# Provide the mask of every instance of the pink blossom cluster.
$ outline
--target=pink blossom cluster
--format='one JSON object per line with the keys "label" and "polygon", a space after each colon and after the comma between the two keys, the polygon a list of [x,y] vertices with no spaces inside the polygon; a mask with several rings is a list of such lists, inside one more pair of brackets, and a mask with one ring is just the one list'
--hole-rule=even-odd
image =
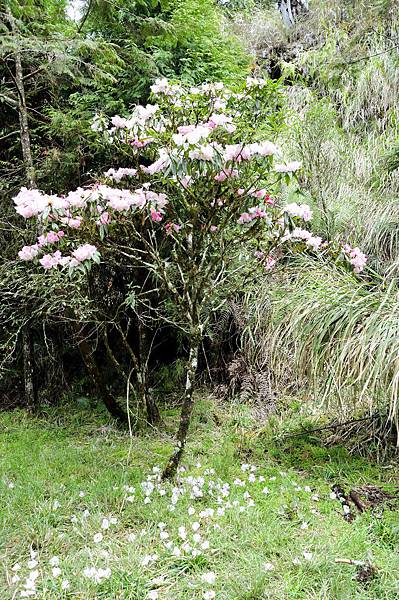
{"label": "pink blossom cluster", "polygon": [[[84,244],[75,249],[70,256],[62,256],[62,252],[58,250],[51,254],[49,253],[42,256],[39,260],[39,262],[44,269],[47,270],[60,266],[65,267],[65,266],[74,267],[85,261],[89,261],[98,256],[99,256],[96,246],[89,244]],[[18,254],[21,260],[32,260],[38,256],[40,248],[37,244],[33,246],[25,246]]]}
{"label": "pink blossom cluster", "polygon": [[273,142],[266,140],[261,142],[257,142],[252,144],[236,144],[226,145],[224,152],[224,157],[225,162],[234,161],[238,163],[245,160],[249,160],[256,155],[263,157],[272,156],[278,154],[278,149]]}
{"label": "pink blossom cluster", "polygon": [[300,205],[296,203],[291,203],[284,206],[283,209],[286,213],[293,217],[300,217],[303,221],[307,222],[312,219],[312,212],[310,208],[307,204],[302,204]]}
{"label": "pink blossom cluster", "polygon": [[55,196],[44,194],[35,189],[27,189],[26,187],[22,187],[20,191],[14,199],[13,199],[16,206],[16,212],[25,218],[29,218],[40,215],[47,209],[52,206],[57,209],[63,207],[63,200]]}
{"label": "pink blossom cluster", "polygon": [[65,234],[63,230],[61,230],[57,232],[55,231],[51,231],[46,234],[42,235],[38,237],[38,243],[39,247],[45,246],[59,241],[63,238]]}
{"label": "pink blossom cluster", "polygon": [[[66,197],[49,196],[37,190],[33,190],[34,194],[29,190],[23,188],[14,200],[17,206],[16,211],[27,218],[34,216],[41,216],[45,211],[52,212],[51,221],[57,220],[63,224],[76,229],[80,227],[83,220],[82,214],[75,214],[69,209],[86,209],[90,201],[100,215],[99,221],[104,224],[109,222],[109,215],[104,213],[104,209],[112,209],[118,212],[126,211],[132,208],[142,208],[147,205],[151,208],[161,211],[165,208],[167,201],[166,195],[162,193],[156,193],[143,188],[134,190],[114,188],[106,185],[96,185],[91,188],[84,189],[80,188],[70,192]],[[51,239],[57,234],[50,232],[46,243],[52,243]],[[42,246],[45,240],[41,238],[40,242]]]}
{"label": "pink blossom cluster", "polygon": [[283,239],[300,240],[305,241],[307,246],[313,250],[319,250],[324,240],[319,236],[314,236],[310,231],[303,229],[299,228],[295,228],[292,232],[285,234]]}
{"label": "pink blossom cluster", "polygon": [[269,271],[272,270],[276,263],[276,261],[271,255],[265,256],[265,252],[258,250],[254,252],[254,256],[262,263],[265,270],[265,271]]}
{"label": "pink blossom cluster", "polygon": [[274,166],[274,170],[279,173],[289,173],[294,172],[301,168],[302,167],[302,163],[297,161],[292,161],[294,162],[290,162],[283,164],[277,164]]}
{"label": "pink blossom cluster", "polygon": [[263,218],[267,217],[267,213],[264,205],[261,205],[249,208],[248,211],[241,214],[238,220],[239,224],[249,223],[258,218]]}
{"label": "pink blossom cluster", "polygon": [[363,271],[365,266],[367,262],[367,256],[357,247],[353,248],[347,244],[342,247],[344,253],[349,259],[350,264],[353,266],[355,273],[359,273]]}
{"label": "pink blossom cluster", "polygon": [[103,174],[105,176],[113,180],[118,183],[120,182],[122,178],[127,177],[132,177],[136,175],[137,173],[137,169],[129,168],[121,168],[117,169],[111,168]]}
{"label": "pink blossom cluster", "polygon": [[229,177],[235,178],[239,176],[239,171],[236,169],[234,169],[231,167],[224,169],[214,177],[215,181],[222,182],[223,182],[229,178],[231,178]]}

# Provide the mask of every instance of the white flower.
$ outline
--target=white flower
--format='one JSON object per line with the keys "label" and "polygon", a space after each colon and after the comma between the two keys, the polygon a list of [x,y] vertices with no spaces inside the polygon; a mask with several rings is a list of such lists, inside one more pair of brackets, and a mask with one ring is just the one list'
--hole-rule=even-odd
{"label": "white flower", "polygon": [[163,540],[168,539],[169,537],[169,533],[165,531],[161,531],[160,534],[160,539]]}
{"label": "white flower", "polygon": [[159,596],[158,591],[154,590],[150,590],[152,591],[149,591],[147,596],[148,600],[157,600]]}
{"label": "white flower", "polygon": [[79,497],[82,498],[85,496],[85,492],[84,491],[80,491],[79,493]]}
{"label": "white flower", "polygon": [[16,583],[20,581],[20,577],[18,575],[14,575],[11,579],[11,583]]}
{"label": "white flower", "polygon": [[53,567],[52,572],[53,577],[57,578],[58,577],[61,575],[61,569],[58,567]]}
{"label": "white flower", "polygon": [[133,533],[129,533],[127,536],[127,540],[130,542],[131,542],[135,541],[136,537],[137,536]]}
{"label": "white flower", "polygon": [[212,585],[215,583],[216,577],[215,573],[212,571],[208,571],[210,572],[203,573],[201,576],[202,581],[210,585]]}
{"label": "white flower", "polygon": [[201,540],[201,535],[197,533],[196,532],[193,536],[193,540],[195,543],[199,543]]}
{"label": "white flower", "polygon": [[50,565],[54,567],[58,566],[60,562],[59,557],[57,556],[53,556],[49,561]]}
{"label": "white flower", "polygon": [[305,530],[309,528],[309,526],[307,522],[303,522],[300,527],[303,530]]}
{"label": "white flower", "polygon": [[198,531],[198,530],[200,527],[200,523],[198,522],[194,522],[192,525],[192,529],[194,532]]}
{"label": "white flower", "polygon": [[53,510],[58,510],[56,509],[60,508],[61,505],[59,501],[57,500],[55,500],[53,504]]}
{"label": "white flower", "polygon": [[102,529],[107,530],[109,528],[110,524],[109,520],[106,518],[104,518],[101,525]]}
{"label": "white flower", "polygon": [[264,494],[269,494],[269,489],[268,487],[264,487],[262,491]]}
{"label": "white flower", "polygon": [[178,528],[178,534],[181,539],[185,540],[187,536],[186,529],[184,526],[182,526]]}
{"label": "white flower", "polygon": [[21,569],[21,565],[18,563],[17,563],[12,567],[12,571],[16,571],[15,572]]}
{"label": "white flower", "polygon": [[210,546],[210,544],[208,540],[205,540],[201,545],[201,549],[204,550],[208,550]]}
{"label": "white flower", "polygon": [[181,555],[181,552],[178,546],[175,546],[172,552],[173,556],[178,557]]}
{"label": "white flower", "polygon": [[27,565],[29,569],[33,569],[37,566],[38,562],[34,559],[29,561],[28,560]]}
{"label": "white flower", "polygon": [[93,537],[93,541],[96,543],[98,543],[102,541],[103,539],[103,534],[99,532],[100,533],[96,533]]}
{"label": "white flower", "polygon": [[293,172],[301,168],[302,164],[301,162],[297,161],[293,161],[286,164],[276,164],[275,166],[275,170],[276,172],[285,173]]}
{"label": "white flower", "polygon": [[265,562],[263,566],[265,571],[269,571],[274,570],[274,565],[272,563],[268,562],[266,564]]}
{"label": "white flower", "polygon": [[163,529],[166,527],[166,524],[162,522],[158,523],[158,528],[162,530]]}
{"label": "white flower", "polygon": [[213,600],[216,596],[216,594],[214,590],[210,590],[203,593],[203,599],[206,600]]}
{"label": "white flower", "polygon": [[193,516],[194,515],[196,511],[195,511],[194,507],[191,506],[188,508],[188,512],[189,516]]}
{"label": "white flower", "polygon": [[70,584],[68,580],[62,580],[61,587],[62,590],[65,590],[69,588],[70,586]]}
{"label": "white flower", "polygon": [[8,488],[10,489],[14,489],[15,488],[15,484],[13,482],[9,482],[8,484]]}
{"label": "white flower", "polygon": [[305,560],[310,561],[312,560],[313,556],[313,554],[311,552],[305,551],[304,550],[303,555],[305,559]]}

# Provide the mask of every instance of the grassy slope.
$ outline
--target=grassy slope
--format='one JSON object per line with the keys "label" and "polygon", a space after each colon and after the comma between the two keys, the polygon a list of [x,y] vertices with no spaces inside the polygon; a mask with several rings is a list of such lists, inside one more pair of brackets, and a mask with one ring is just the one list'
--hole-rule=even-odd
{"label": "grassy slope", "polygon": [[[81,599],[146,599],[151,590],[157,590],[162,600],[203,598],[204,591],[215,590],[217,599],[231,600],[282,599],[343,599],[399,598],[399,516],[395,511],[360,515],[351,525],[343,520],[339,503],[329,497],[331,485],[338,482],[344,485],[374,482],[389,487],[398,482],[396,469],[381,469],[364,461],[351,458],[342,449],[326,450],[315,444],[296,438],[279,447],[258,436],[255,440],[250,433],[251,421],[244,412],[222,413],[220,408],[203,399],[198,405],[195,424],[196,440],[192,437],[185,461],[188,473],[205,479],[203,499],[189,499],[189,492],[181,495],[173,512],[169,511],[171,486],[165,485],[166,495],[151,494],[151,503],[144,504],[140,484],[155,465],[162,465],[171,448],[171,437],[166,434],[149,434],[131,439],[107,423],[105,415],[80,409],[54,410],[35,419],[17,411],[0,415],[0,558],[3,565],[0,581],[0,599],[19,598],[16,586],[8,583],[14,574],[10,568],[17,562],[21,564],[20,577],[26,576],[31,544],[38,549],[38,597],[42,599],[74,598]],[[173,556],[160,539],[158,523],[163,521],[174,545],[183,546],[176,530],[185,524],[192,544],[191,524],[198,520],[201,525],[199,532],[211,545],[198,556]],[[224,516],[200,517],[198,512],[210,507],[217,508],[216,493],[211,497],[207,483],[218,478],[231,484],[230,502],[238,499],[243,512],[236,506],[226,508]],[[367,586],[354,580],[355,567],[334,563],[335,558],[370,559],[379,569],[378,577]],[[92,565],[111,568],[112,576],[97,585],[82,574],[83,569]],[[95,543],[92,536],[101,531],[102,518],[116,516],[119,521],[104,532],[103,542]],[[48,559],[59,555],[62,574],[59,578],[52,577]],[[249,472],[240,470],[244,461],[256,466],[256,482],[248,481]],[[201,582],[201,574],[209,571],[216,573],[216,581],[213,585]],[[143,556],[156,553],[160,556],[155,563],[143,567]],[[136,487],[135,500],[128,503],[124,485]],[[256,506],[250,507],[243,494],[248,490]],[[63,578],[70,581],[69,589],[61,592],[60,585]],[[236,477],[246,481],[245,488],[233,484]],[[194,506],[196,514],[189,517],[188,506]],[[274,570],[265,570],[264,563],[273,563]],[[134,541],[127,540],[129,532],[137,535]],[[312,553],[311,561],[304,558],[304,552]],[[203,474],[209,468],[215,469],[215,474]],[[222,417],[223,427],[214,424]],[[82,516],[85,509],[91,511],[89,516]],[[308,529],[300,528],[303,522],[308,523]],[[262,493],[266,484],[270,494]],[[162,581],[150,582],[162,576]]]}

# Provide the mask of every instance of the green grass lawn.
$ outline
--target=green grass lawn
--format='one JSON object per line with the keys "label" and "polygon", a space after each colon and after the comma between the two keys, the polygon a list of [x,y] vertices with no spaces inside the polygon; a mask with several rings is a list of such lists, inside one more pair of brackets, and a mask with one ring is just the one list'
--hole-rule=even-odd
{"label": "green grass lawn", "polygon": [[[54,409],[33,418],[20,411],[0,414],[0,553],[1,561],[0,598],[81,599],[237,600],[286,599],[399,599],[399,513],[387,508],[358,514],[352,523],[345,522],[339,501],[330,497],[331,486],[337,482],[347,489],[352,485],[373,483],[389,490],[398,485],[398,472],[393,464],[384,468],[350,456],[341,448],[327,449],[302,437],[292,438],[280,444],[271,443],[269,435],[256,434],[246,409],[224,409],[203,398],[198,404],[193,429],[178,482],[159,484],[157,468],[162,466],[173,445],[170,426],[163,433],[148,432],[132,438],[114,426],[103,412],[69,407]],[[369,561],[379,569],[372,580],[363,584],[356,579],[356,565],[335,563],[336,558]]]}

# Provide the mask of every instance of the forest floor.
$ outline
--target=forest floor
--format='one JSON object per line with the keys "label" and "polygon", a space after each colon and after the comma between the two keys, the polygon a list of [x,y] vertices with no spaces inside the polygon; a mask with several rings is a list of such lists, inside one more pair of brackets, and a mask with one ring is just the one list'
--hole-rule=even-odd
{"label": "forest floor", "polygon": [[[20,410],[0,414],[0,598],[80,599],[239,600],[399,599],[399,504],[382,503],[360,514],[352,505],[353,521],[345,520],[342,504],[330,491],[337,483],[347,492],[355,486],[374,485],[392,493],[399,485],[399,471],[395,464],[375,465],[371,461],[352,457],[341,447],[325,449],[315,438],[295,437],[274,443],[254,427],[246,407],[224,408],[207,398],[199,400],[179,482],[164,484],[158,482],[158,472],[173,447],[172,426],[176,421],[172,411],[164,417],[167,424],[164,432],[149,432],[132,437],[115,427],[102,411],[77,406],[49,409],[33,417]],[[339,563],[335,559],[350,559],[360,564]]]}

